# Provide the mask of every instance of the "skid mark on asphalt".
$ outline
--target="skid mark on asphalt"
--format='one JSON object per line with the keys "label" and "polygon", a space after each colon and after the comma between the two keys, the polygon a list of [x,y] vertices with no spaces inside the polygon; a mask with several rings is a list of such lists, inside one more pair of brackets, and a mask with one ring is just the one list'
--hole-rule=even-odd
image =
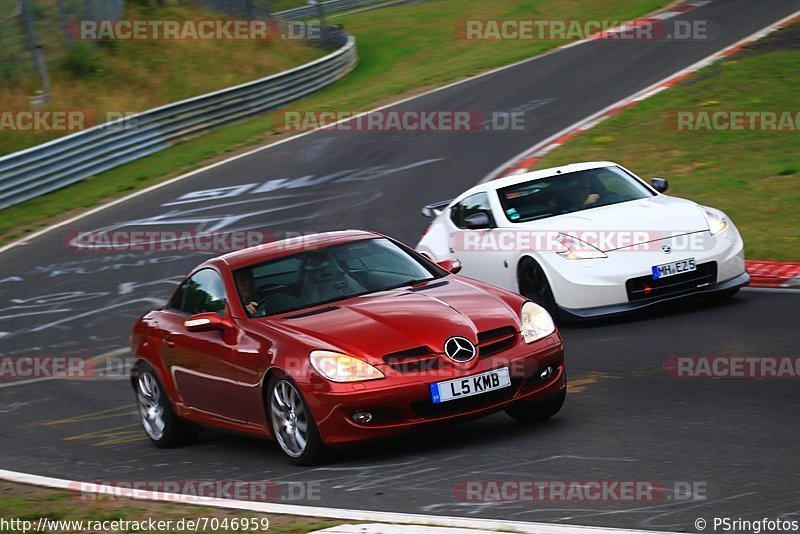
{"label": "skid mark on asphalt", "polygon": [[[97,447],[114,445],[147,439],[138,423],[131,423],[123,425],[108,427],[63,437],[63,441],[92,441],[91,446]],[[135,405],[131,404],[123,406],[61,419],[41,421],[33,423],[42,426],[77,425],[87,422],[96,421],[101,421],[118,418],[130,419],[136,416]]]}
{"label": "skid mark on asphalt", "polygon": [[625,373],[590,372],[576,379],[569,379],[568,384],[568,390],[569,394],[582,393],[586,391],[589,387],[597,384],[603,381],[637,377],[650,377],[665,373],[662,367],[649,367],[647,368],[635,369]]}
{"label": "skid mark on asphalt", "polygon": [[93,412],[78,416],[60,419],[42,421],[35,423],[44,426],[48,426],[69,424],[73,424],[90,421],[135,415],[135,404],[131,404],[104,410]]}
{"label": "skid mark on asphalt", "polygon": [[97,447],[140,441],[146,439],[140,425],[136,422],[131,424],[108,428],[82,434],[75,435],[64,438],[64,441],[99,440],[92,444],[93,447]]}
{"label": "skid mark on asphalt", "polygon": [[569,394],[585,392],[588,387],[597,383],[602,380],[617,379],[622,378],[623,375],[599,372],[594,372],[588,374],[581,378],[568,380],[568,392]]}

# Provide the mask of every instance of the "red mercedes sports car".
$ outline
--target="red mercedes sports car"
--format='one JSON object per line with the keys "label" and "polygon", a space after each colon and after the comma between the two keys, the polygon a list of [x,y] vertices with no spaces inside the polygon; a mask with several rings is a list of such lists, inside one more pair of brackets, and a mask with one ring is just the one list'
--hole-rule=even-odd
{"label": "red mercedes sports car", "polygon": [[176,446],[192,436],[197,427],[214,427],[274,438],[291,461],[304,466],[317,462],[329,448],[368,439],[380,438],[425,425],[484,415],[503,410],[523,423],[551,417],[562,407],[567,392],[562,340],[546,310],[507,290],[456,275],[460,265],[455,259],[434,263],[392,238],[361,231],[326,233],[252,248],[209,260],[193,270],[163,307],[142,316],[132,331],[134,361],[132,377],[142,424],[148,437],[159,447]]}

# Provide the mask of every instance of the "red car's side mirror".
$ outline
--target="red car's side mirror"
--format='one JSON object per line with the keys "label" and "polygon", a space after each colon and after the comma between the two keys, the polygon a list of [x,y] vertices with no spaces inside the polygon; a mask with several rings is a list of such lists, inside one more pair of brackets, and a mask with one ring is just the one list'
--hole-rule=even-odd
{"label": "red car's side mirror", "polygon": [[204,332],[217,330],[221,331],[225,329],[226,324],[223,318],[216,313],[200,313],[192,316],[185,320],[184,327],[190,332]]}
{"label": "red car's side mirror", "polygon": [[460,260],[453,258],[449,259],[445,259],[437,262],[437,266],[438,265],[452,274],[456,274],[462,270],[462,264]]}

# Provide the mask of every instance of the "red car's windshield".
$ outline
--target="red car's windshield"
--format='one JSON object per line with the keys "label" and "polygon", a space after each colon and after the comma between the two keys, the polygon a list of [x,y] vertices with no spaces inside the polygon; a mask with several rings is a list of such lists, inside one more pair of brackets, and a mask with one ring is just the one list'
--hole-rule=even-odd
{"label": "red car's windshield", "polygon": [[250,315],[257,317],[288,312],[356,296],[377,292],[431,280],[446,274],[423,259],[413,256],[386,238],[376,238],[354,241],[322,248],[316,248],[234,271],[234,276],[241,301]]}

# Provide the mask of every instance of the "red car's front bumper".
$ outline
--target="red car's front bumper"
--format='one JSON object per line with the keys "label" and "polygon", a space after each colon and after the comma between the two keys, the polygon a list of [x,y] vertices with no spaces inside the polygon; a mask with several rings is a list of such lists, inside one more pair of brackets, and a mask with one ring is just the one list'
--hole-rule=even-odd
{"label": "red car's front bumper", "polygon": [[[380,366],[387,378],[368,382],[341,384],[327,382],[300,384],[302,391],[316,422],[323,442],[330,445],[341,444],[390,436],[427,424],[484,416],[504,409],[516,402],[524,400],[543,400],[557,395],[566,388],[566,376],[563,359],[563,341],[557,332],[530,345],[518,338],[514,346],[500,353],[480,360],[473,368],[463,371],[446,364],[439,369],[419,372],[401,372],[386,366]],[[438,404],[432,402],[429,384],[473,375],[502,367],[509,367],[511,382],[510,387]],[[353,419],[353,413],[367,411],[374,416],[368,424],[358,424]],[[553,374],[542,380],[540,373],[549,366],[553,368]]]}

